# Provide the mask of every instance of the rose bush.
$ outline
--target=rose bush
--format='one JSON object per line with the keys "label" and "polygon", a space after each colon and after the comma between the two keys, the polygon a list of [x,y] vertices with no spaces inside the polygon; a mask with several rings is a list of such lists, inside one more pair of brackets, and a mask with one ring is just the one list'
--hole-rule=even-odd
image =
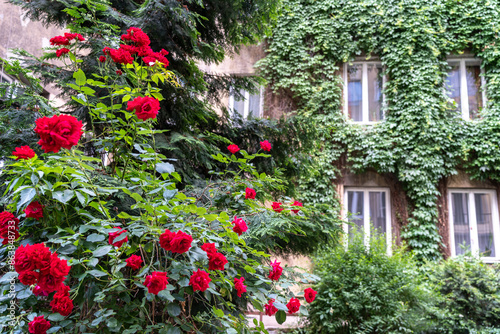
{"label": "rose bush", "polygon": [[[1,253],[10,264],[0,280],[0,323],[6,323],[13,332],[34,331],[56,333],[82,332],[91,333],[243,333],[266,332],[262,322],[251,327],[242,315],[248,302],[256,309],[276,316],[280,323],[286,318],[285,311],[306,313],[290,289],[298,274],[274,261],[271,265],[264,248],[256,249],[247,244],[245,236],[252,227],[245,220],[273,215],[293,226],[290,231],[295,231],[294,219],[307,219],[297,210],[276,211],[265,206],[263,201],[273,199],[271,193],[283,186],[279,177],[256,172],[252,159],[270,157],[263,153],[250,154],[233,144],[212,158],[229,167],[219,174],[221,181],[209,183],[201,194],[176,188],[181,180],[168,158],[158,153],[155,141],[163,134],[152,127],[162,95],[156,85],[160,81],[177,85],[175,75],[167,70],[167,51],[153,52],[146,34],[137,28],[131,28],[122,37],[119,49],[103,48],[105,59],[99,58],[103,71],[87,79],[74,52],[84,39],[75,34],[60,36],[50,41],[56,46],[67,46],[70,51],[60,56],[70,58],[75,82],[68,84],[76,91],[73,100],[89,110],[92,119],[83,135],[83,124],[71,115],[59,115],[37,119],[35,131],[40,137],[39,145],[46,152],[39,157],[28,154],[8,164],[5,198],[9,204],[0,217],[1,236],[4,243]],[[90,141],[97,150],[96,156],[90,156],[81,151],[83,141]],[[89,102],[98,88],[109,92],[96,102]],[[12,315],[8,309],[12,299],[17,308]],[[117,202],[131,204],[118,210]],[[97,124],[102,128],[98,136],[93,129]],[[262,149],[273,153],[268,142]],[[307,282],[313,276],[302,278]]]}

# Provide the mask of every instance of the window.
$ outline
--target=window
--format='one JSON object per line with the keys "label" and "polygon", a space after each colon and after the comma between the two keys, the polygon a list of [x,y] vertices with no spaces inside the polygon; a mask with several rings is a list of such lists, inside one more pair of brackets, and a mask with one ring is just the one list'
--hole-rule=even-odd
{"label": "window", "polygon": [[247,119],[250,115],[253,117],[261,117],[263,108],[263,89],[261,88],[256,94],[252,94],[244,90],[240,90],[240,93],[243,98],[236,97],[233,90],[230,92],[229,101],[229,108],[232,115],[239,114],[243,119]]}
{"label": "window", "polygon": [[385,79],[382,73],[383,68],[381,62],[368,62],[356,63],[350,64],[344,64],[345,81],[344,84],[344,112],[353,122],[370,123],[381,121],[384,117],[383,110],[383,94],[382,92]]}
{"label": "window", "polygon": [[484,257],[484,260],[496,260],[500,259],[498,255],[499,249],[499,224],[496,193],[492,190],[457,190],[449,190],[449,202],[450,236],[451,252],[452,256],[464,254],[468,248],[474,254]]}
{"label": "window", "polygon": [[463,118],[467,120],[478,118],[478,112],[484,105],[485,100],[484,85],[484,79],[481,75],[482,71],[480,67],[480,61],[472,59],[449,59],[448,63],[450,67],[445,83],[448,96],[451,100],[455,101],[457,107],[457,111],[461,113]]}
{"label": "window", "polygon": [[346,188],[345,193],[345,208],[348,213],[347,218],[351,224],[345,224],[344,228],[346,232],[350,232],[355,224],[356,226],[365,233],[366,241],[370,236],[371,226],[381,233],[385,233],[389,252],[392,243],[391,236],[390,201],[389,194],[389,190],[385,188],[367,188],[363,189],[357,188]]}

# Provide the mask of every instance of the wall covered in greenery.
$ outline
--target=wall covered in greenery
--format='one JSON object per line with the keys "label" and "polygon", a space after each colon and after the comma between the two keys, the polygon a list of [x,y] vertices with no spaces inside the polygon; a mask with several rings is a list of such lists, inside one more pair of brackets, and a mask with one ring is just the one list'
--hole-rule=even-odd
{"label": "wall covered in greenery", "polygon": [[[345,166],[355,173],[371,170],[393,177],[405,191],[408,199],[409,216],[402,221],[402,236],[420,258],[437,258],[443,241],[438,230],[438,212],[439,184],[447,177],[462,169],[474,179],[500,182],[500,50],[497,42],[500,25],[500,6],[496,1],[480,0],[284,0],[282,13],[269,43],[268,55],[259,65],[276,93],[293,94],[297,109],[297,117],[312,130],[303,134],[317,140],[310,158],[314,172],[304,180],[302,186],[310,201],[329,202],[336,197],[336,185]],[[377,56],[383,64],[387,81],[384,90],[386,105],[385,120],[374,125],[364,126],[348,122],[342,111],[342,79],[338,72],[343,64],[361,56],[367,60]],[[466,121],[453,111],[443,87],[449,66],[445,58],[452,54],[459,55],[470,52],[480,59],[486,81],[487,106],[481,111],[479,120]]]}

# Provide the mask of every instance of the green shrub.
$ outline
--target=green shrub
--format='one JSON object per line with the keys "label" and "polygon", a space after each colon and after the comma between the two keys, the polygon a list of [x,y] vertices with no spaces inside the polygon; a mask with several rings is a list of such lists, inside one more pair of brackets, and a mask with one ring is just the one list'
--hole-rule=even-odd
{"label": "green shrub", "polygon": [[436,264],[429,263],[427,273],[430,284],[434,285],[441,297],[436,309],[440,312],[429,313],[428,322],[433,324],[433,328],[425,333],[452,333],[456,334],[481,333],[500,333],[500,279],[498,267],[485,264],[479,259],[469,255],[465,257],[461,256]]}
{"label": "green shrub", "polygon": [[410,333],[420,328],[422,324],[419,320],[422,316],[425,309],[432,304],[433,297],[426,285],[422,284],[417,270],[417,265],[412,256],[403,249],[394,247],[392,256],[386,256],[385,237],[372,232],[369,248],[363,244],[363,236],[357,232],[350,240],[347,248],[343,246],[328,247],[320,252],[315,259],[315,273],[322,279],[317,286],[318,295],[310,307],[307,327],[307,332],[316,333]]}

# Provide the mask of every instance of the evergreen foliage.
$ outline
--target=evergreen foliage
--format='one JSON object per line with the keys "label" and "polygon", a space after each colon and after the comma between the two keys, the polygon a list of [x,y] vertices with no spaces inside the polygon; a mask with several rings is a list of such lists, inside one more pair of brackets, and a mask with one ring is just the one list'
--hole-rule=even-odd
{"label": "evergreen foliage", "polygon": [[[316,143],[311,176],[303,181],[302,188],[308,200],[330,200],[336,196],[335,182],[341,175],[341,166],[359,174],[369,169],[396,178],[402,183],[410,202],[410,215],[402,234],[419,258],[438,258],[441,241],[437,228],[438,214],[436,202],[439,195],[438,182],[463,168],[474,179],[499,181],[500,153],[499,69],[500,59],[498,36],[500,25],[500,4],[486,0],[435,0],[374,1],[370,0],[284,0],[283,10],[269,43],[268,56],[260,63],[264,73],[276,92],[292,92],[297,106],[297,117],[310,124],[316,132]],[[342,80],[339,75],[339,65],[362,56],[366,61],[377,55],[383,64],[388,80],[384,89],[386,104],[384,121],[372,126],[361,125],[348,122],[342,111]],[[451,54],[462,54],[469,51],[481,60],[486,79],[488,104],[480,113],[480,120],[464,121],[454,112],[443,87],[448,67],[446,57]]]}

